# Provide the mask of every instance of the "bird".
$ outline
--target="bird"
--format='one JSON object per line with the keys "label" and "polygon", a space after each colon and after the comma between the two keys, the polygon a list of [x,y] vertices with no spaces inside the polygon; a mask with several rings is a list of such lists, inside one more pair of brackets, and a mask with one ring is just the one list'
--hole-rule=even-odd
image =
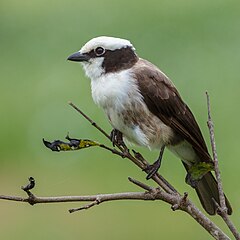
{"label": "bird", "polygon": [[[100,36],[92,39],[82,46],[80,50],[70,55],[67,59],[70,61],[80,62],[84,70],[86,75],[91,81],[91,93],[94,102],[103,109],[109,121],[113,128],[111,135],[113,142],[122,137],[129,142],[152,149],[158,149],[160,152],[158,159],[146,169],[148,173],[147,178],[148,180],[157,172],[160,167],[164,149],[167,148],[177,156],[182,162],[187,172],[185,182],[195,189],[202,205],[208,214],[215,215],[217,211],[216,201],[219,205],[219,194],[216,180],[211,172],[215,166],[209,153],[204,139],[199,126],[193,114],[188,106],[183,100],[175,86],[168,76],[152,63],[138,56],[135,48],[129,40],[115,37],[104,36]],[[226,196],[225,199],[228,215],[232,214],[232,208]]]}

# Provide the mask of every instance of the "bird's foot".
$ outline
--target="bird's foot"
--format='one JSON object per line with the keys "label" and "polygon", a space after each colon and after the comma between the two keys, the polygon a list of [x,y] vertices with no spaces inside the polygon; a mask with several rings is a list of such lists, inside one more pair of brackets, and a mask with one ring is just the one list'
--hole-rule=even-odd
{"label": "bird's foot", "polygon": [[122,133],[118,130],[117,129],[113,129],[110,134],[110,138],[112,142],[114,148],[115,146],[116,145],[120,145],[120,146],[124,144],[123,139]]}
{"label": "bird's foot", "polygon": [[129,150],[123,140],[123,137],[122,132],[118,131],[120,130],[114,129],[111,131],[110,138],[112,142],[114,148],[116,144],[117,145],[123,148],[123,149],[125,153],[129,153]]}
{"label": "bird's foot", "polygon": [[165,146],[164,144],[161,148],[160,153],[158,158],[153,164],[146,167],[147,168],[143,170],[146,171],[148,174],[146,178],[148,180],[154,176],[157,172],[159,169],[160,168],[163,155],[165,147]]}
{"label": "bird's foot", "polygon": [[152,178],[157,172],[159,169],[161,165],[161,163],[160,159],[158,159],[152,164],[147,166],[144,170],[144,171],[148,173],[147,177],[145,178],[148,180]]}
{"label": "bird's foot", "polygon": [[193,176],[189,173],[188,172],[185,178],[185,182],[193,188],[196,188],[198,183],[198,180],[192,177]]}

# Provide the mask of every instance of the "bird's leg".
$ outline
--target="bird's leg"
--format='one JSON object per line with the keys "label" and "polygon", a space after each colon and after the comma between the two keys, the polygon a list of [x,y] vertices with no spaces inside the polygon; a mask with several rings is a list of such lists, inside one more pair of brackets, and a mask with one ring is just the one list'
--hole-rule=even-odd
{"label": "bird's leg", "polygon": [[160,153],[158,158],[153,164],[148,166],[145,171],[149,174],[147,176],[146,179],[148,180],[154,176],[157,172],[159,169],[160,168],[163,155],[165,147],[165,146],[164,144],[161,148]]}
{"label": "bird's leg", "polygon": [[129,152],[128,148],[127,147],[123,140],[123,137],[122,132],[118,131],[120,130],[114,129],[111,132],[110,137],[114,148],[116,144],[122,147],[123,147],[123,148],[125,152]]}

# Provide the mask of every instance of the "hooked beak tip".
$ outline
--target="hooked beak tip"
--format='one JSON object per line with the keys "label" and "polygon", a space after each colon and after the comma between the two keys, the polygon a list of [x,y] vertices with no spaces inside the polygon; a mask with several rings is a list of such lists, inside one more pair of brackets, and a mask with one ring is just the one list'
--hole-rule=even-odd
{"label": "hooked beak tip", "polygon": [[82,54],[79,52],[77,52],[73,54],[68,57],[67,60],[71,61],[82,62],[87,61],[89,60],[89,56],[86,54]]}

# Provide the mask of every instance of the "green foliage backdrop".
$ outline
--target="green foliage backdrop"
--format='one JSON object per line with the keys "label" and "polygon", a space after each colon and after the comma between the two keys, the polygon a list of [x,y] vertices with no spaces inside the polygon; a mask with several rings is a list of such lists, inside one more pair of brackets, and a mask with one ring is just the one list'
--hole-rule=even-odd
{"label": "green foliage backdrop", "polygon": [[[41,142],[42,137],[51,140],[64,137],[68,131],[72,137],[89,138],[105,142],[104,138],[74,111],[66,104],[71,99],[110,133],[111,129],[102,111],[95,106],[91,98],[89,81],[78,64],[65,61],[67,56],[76,51],[87,41],[93,37],[101,35],[108,35],[130,39],[135,46],[139,55],[155,63],[172,79],[195,114],[208,144],[209,138],[206,123],[207,122],[205,90],[208,90],[211,97],[212,113],[215,124],[217,145],[224,188],[233,206],[234,212],[232,218],[239,228],[240,205],[239,174],[240,163],[239,159],[240,81],[240,30],[240,1],[228,0],[197,1],[181,0],[170,1],[164,0],[134,1],[90,0],[47,0],[0,0],[0,75],[1,79],[0,110],[1,115],[0,122],[0,194],[23,194],[19,187],[27,182],[27,176],[35,176],[37,183],[35,194],[40,195],[73,195],[117,192],[139,190],[127,182],[128,175],[144,181],[145,175],[129,162],[112,155],[100,149],[91,148],[77,152],[54,153],[46,149]],[[183,213],[171,211],[169,206],[161,202],[119,202],[103,204],[90,210],[72,214],[67,213],[68,208],[80,206],[80,203],[68,204],[37,205],[33,207],[25,204],[0,201],[0,214],[1,238],[6,240],[19,239],[90,239],[172,239],[179,238],[200,240],[210,238],[200,226]],[[191,198],[200,206],[195,194],[184,182],[185,172],[179,161],[171,153],[166,153],[161,170],[162,174],[174,184],[181,192],[188,191]],[[140,149],[153,162],[158,153]],[[215,217],[217,223],[226,229],[221,220]]]}

